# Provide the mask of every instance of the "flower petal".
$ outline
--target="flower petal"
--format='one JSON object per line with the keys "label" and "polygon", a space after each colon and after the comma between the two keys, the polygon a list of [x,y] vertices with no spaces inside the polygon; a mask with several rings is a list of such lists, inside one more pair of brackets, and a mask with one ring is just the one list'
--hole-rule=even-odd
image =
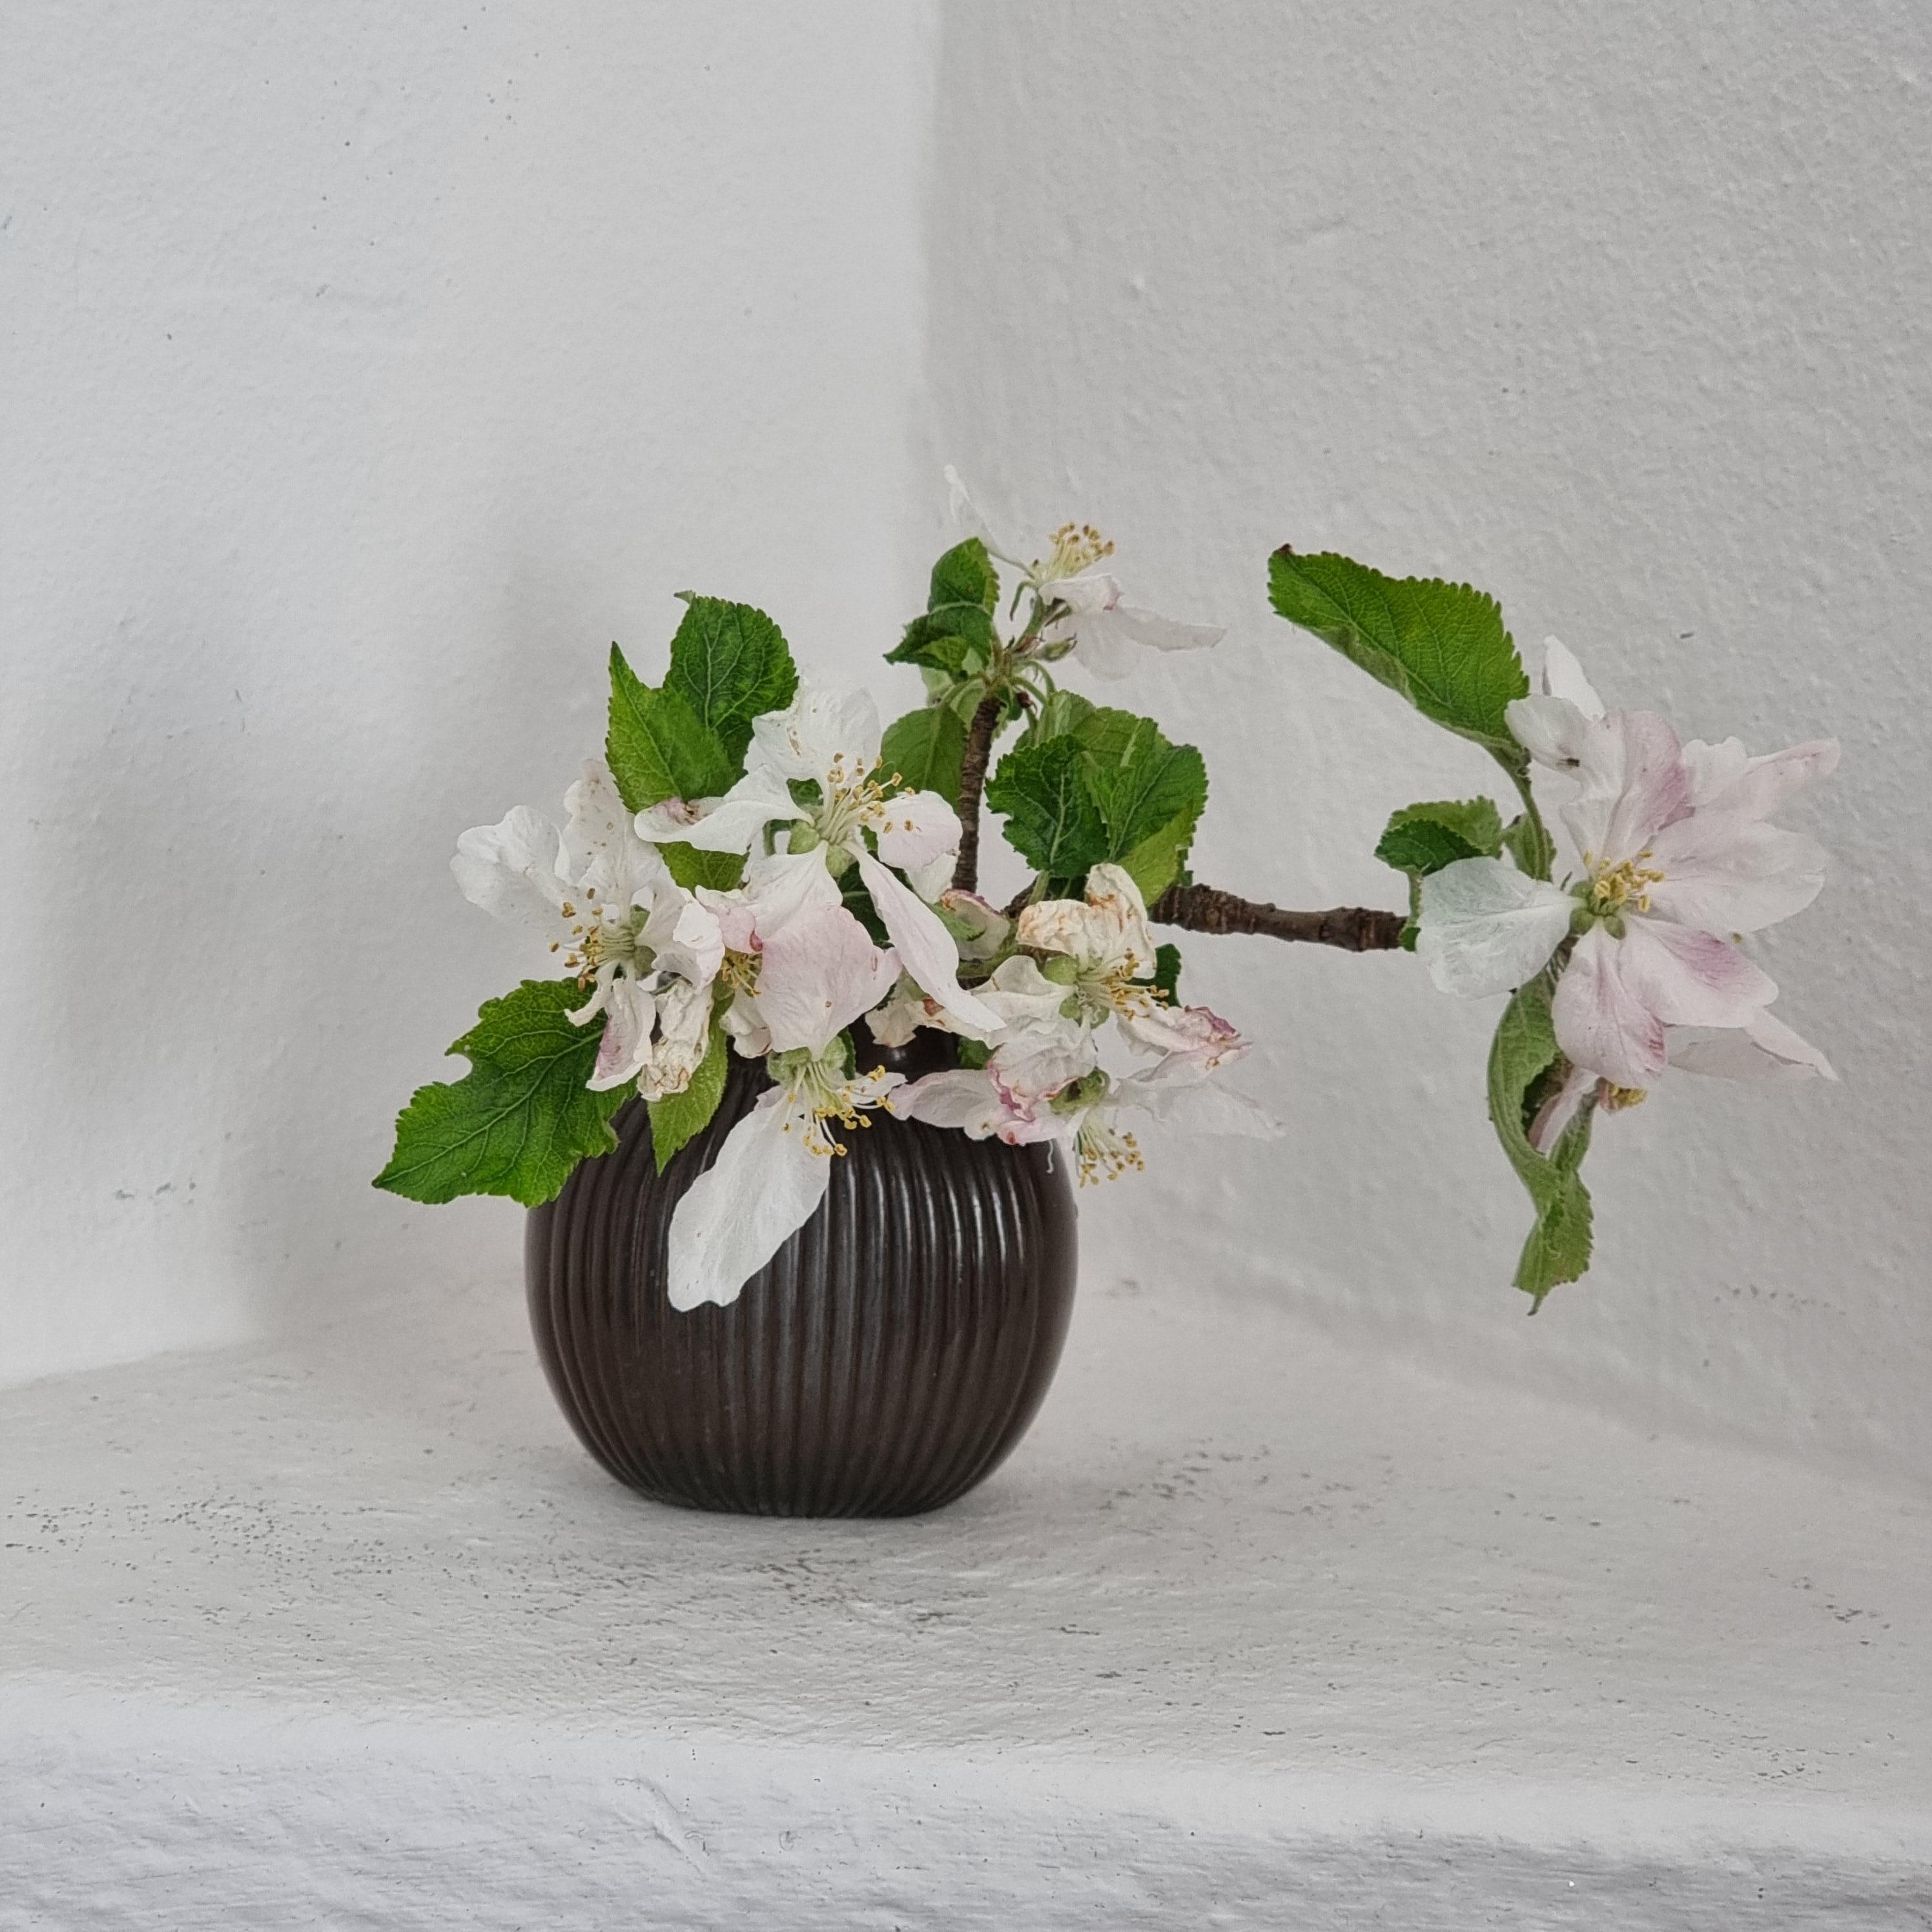
{"label": "flower petal", "polygon": [[1438,988],[1472,997],[1513,990],[1539,972],[1569,931],[1577,902],[1551,883],[1534,879],[1497,860],[1479,857],[1457,861],[1422,879],[1416,950]]}
{"label": "flower petal", "polygon": [[877,707],[869,692],[863,688],[840,692],[801,686],[791,706],[784,710],[764,714],[752,722],[754,742],[763,760],[784,780],[812,781],[829,788],[835,783],[855,784],[872,770],[878,759],[881,734]]}
{"label": "flower petal", "polygon": [[1768,1010],[1760,1010],[1742,1028],[1672,1035],[1670,1045],[1670,1064],[1683,1070],[1706,1076],[1749,1082],[1818,1076],[1835,1081],[1838,1077],[1826,1057]]}
{"label": "flower petal", "polygon": [[1666,1025],[1735,1027],[1742,1025],[1776,996],[1775,982],[1734,945],[1708,933],[1658,918],[1629,917],[1618,951],[1618,970],[1624,985],[1633,996]]}
{"label": "flower petal", "polygon": [[883,802],[868,818],[877,835],[878,856],[886,864],[911,872],[943,861],[949,868],[956,856],[962,830],[956,808],[941,795],[929,790],[898,794]]}
{"label": "flower petal", "polygon": [[859,871],[903,969],[910,974],[932,1000],[946,1012],[958,1030],[982,1039],[997,1031],[1000,1024],[998,1016],[958,984],[958,952],[953,940],[938,915],[874,856],[862,850],[856,856]]}
{"label": "flower petal", "polygon": [[791,1118],[782,1089],[767,1092],[727,1136],[712,1164],[688,1190],[674,1211],[668,1235],[669,1298],[674,1308],[686,1311],[707,1302],[727,1306],[736,1300],[749,1278],[766,1264],[786,1240],[809,1220],[826,1193],[831,1162],[812,1150]]}
{"label": "flower petal", "polygon": [[1598,1083],[1598,1074],[1570,1063],[1557,1089],[1541,1104],[1528,1130],[1528,1138],[1534,1150],[1547,1156],[1576,1114],[1583,1102]]}
{"label": "flower petal", "polygon": [[1652,908],[1662,916],[1715,934],[1756,932],[1801,911],[1816,898],[1824,884],[1828,861],[1822,847],[1804,836],[1760,822],[1700,812],[1665,830],[1652,842],[1648,863],[1665,875],[1648,889]]}
{"label": "flower petal", "polygon": [[586,761],[581,776],[566,794],[567,818],[562,836],[563,862],[568,878],[602,909],[614,910],[643,902],[656,889],[674,887],[668,869],[656,848],[638,836],[634,816],[625,808],[610,772],[601,762]]}
{"label": "flower petal", "polygon": [[1612,712],[1600,726],[1593,727],[1577,773],[1583,788],[1562,814],[1567,828],[1588,863],[1616,862],[1636,857],[1646,848],[1654,835],[1688,811],[1690,787],[1676,731],[1661,716],[1646,711]]}
{"label": "flower petal", "polygon": [[978,536],[991,556],[1019,568],[1016,560],[1008,551],[1002,549],[955,467],[948,464],[943,472],[949,488],[950,513],[954,522],[970,537]]}
{"label": "flower petal", "polygon": [[1664,1023],[1624,985],[1620,969],[1622,946],[1600,925],[1582,935],[1558,982],[1551,1007],[1556,1041],[1573,1065],[1600,1075],[1617,1085],[1642,1089],[1654,1080],[1666,1064]]}
{"label": "flower petal", "polygon": [[642,942],[652,951],[655,968],[676,974],[697,986],[708,986],[719,970],[725,947],[721,925],[715,912],[668,880],[646,898],[647,916],[641,934]]}
{"label": "flower petal", "polygon": [[552,822],[529,807],[518,806],[496,826],[470,828],[460,835],[451,868],[464,896],[494,916],[529,927],[552,939],[568,931],[572,922],[560,913],[568,890],[562,872],[562,837]]}
{"label": "flower petal", "polygon": [[775,820],[796,820],[809,816],[793,802],[784,778],[770,765],[753,765],[723,797],[705,807],[694,822],[688,825],[665,826],[648,811],[638,814],[637,826],[640,836],[685,843],[700,850],[734,854],[752,853],[766,826]]}
{"label": "flower petal", "polygon": [[758,1010],[777,1052],[806,1047],[815,1052],[890,993],[899,968],[892,953],[876,947],[856,916],[841,905],[792,917],[764,938],[756,998]]}
{"label": "flower petal", "polygon": [[1210,1080],[1192,1077],[1175,1079],[1166,1078],[1165,1063],[1114,1083],[1112,1097],[1120,1107],[1140,1107],[1162,1122],[1188,1133],[1273,1139],[1280,1138],[1286,1130],[1279,1120],[1248,1097]]}
{"label": "flower petal", "polygon": [[932,1074],[894,1090],[884,1102],[887,1110],[901,1118],[920,1120],[936,1127],[962,1131],[972,1140],[988,1138],[1007,1118],[999,1086],[986,1070],[958,1069]]}
{"label": "flower petal", "polygon": [[[1778,752],[1748,759],[1728,784],[1714,790],[1702,806],[1708,812],[1734,814],[1744,820],[1761,820],[1767,818],[1799,788],[1831,773],[1838,763],[1841,748],[1835,739],[1806,742]],[[1726,753],[1733,740],[1724,747],[1706,748]]]}
{"label": "flower petal", "polygon": [[1573,770],[1580,764],[1588,744],[1593,722],[1588,715],[1570,700],[1551,695],[1534,694],[1510,701],[1505,707],[1505,721],[1511,734],[1537,762],[1556,770]]}
{"label": "flower petal", "polygon": [[1573,653],[1554,635],[1545,638],[1545,654],[1540,682],[1542,692],[1551,698],[1568,701],[1588,719],[1600,720],[1605,716],[1605,706]]}
{"label": "flower petal", "polygon": [[599,1000],[604,1014],[604,1024],[592,1073],[585,1084],[592,1091],[610,1090],[633,1079],[649,1058],[657,1018],[657,998],[638,980],[616,976],[599,987]]}

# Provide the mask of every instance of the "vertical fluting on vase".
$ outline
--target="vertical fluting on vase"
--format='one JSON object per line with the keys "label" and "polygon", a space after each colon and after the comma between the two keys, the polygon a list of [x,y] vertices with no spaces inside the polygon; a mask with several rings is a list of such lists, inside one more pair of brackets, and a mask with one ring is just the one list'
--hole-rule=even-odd
{"label": "vertical fluting on vase", "polygon": [[[658,1175],[644,1108],[634,1102],[616,1117],[617,1149],[581,1166],[556,1200],[530,1215],[525,1252],[532,1334],[556,1398],[586,1449],[611,1474],[650,1497],[701,1508],[782,1515],[892,1515],[932,1510],[961,1495],[997,1468],[1030,1424],[1054,1372],[1070,1316],[1075,1274],[1075,1214],[1064,1154],[978,1142],[877,1112],[832,1166],[825,1202],[729,1306],[675,1311],[665,1292],[668,1229],[675,1205],[766,1084],[760,1065],[734,1061],[717,1115]],[[881,1058],[914,1075],[934,1049],[924,1034],[917,1048]]]}

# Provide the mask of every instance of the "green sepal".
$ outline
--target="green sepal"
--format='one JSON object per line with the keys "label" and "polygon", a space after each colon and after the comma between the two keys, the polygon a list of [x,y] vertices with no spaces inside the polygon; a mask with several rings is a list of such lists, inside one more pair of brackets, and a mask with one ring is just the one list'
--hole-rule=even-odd
{"label": "green sepal", "polygon": [[1513,771],[1526,768],[1528,758],[1508,728],[1504,710],[1511,700],[1528,694],[1529,682],[1496,600],[1468,586],[1420,578],[1393,579],[1333,553],[1302,556],[1286,547],[1274,554],[1270,563],[1270,599],[1280,615],[1319,637],[1436,722],[1483,745]]}
{"label": "green sepal", "polygon": [[734,778],[743,760],[754,718],[790,704],[799,682],[788,646],[777,626],[764,612],[746,604],[682,592],[688,608],[672,641],[664,692],[678,695],[724,748]]}
{"label": "green sepal", "polygon": [[1402,808],[1392,814],[1375,851],[1378,859],[1413,878],[1424,877],[1466,858],[1499,856],[1503,836],[1499,812],[1492,800],[1479,798],[1469,800],[1425,802]]}
{"label": "green sepal", "polygon": [[581,1160],[608,1151],[616,1142],[608,1123],[633,1089],[592,1092],[584,1084],[593,1071],[604,1024],[601,1016],[580,1027],[568,1018],[589,997],[577,981],[524,982],[514,993],[484,1004],[476,1026],[449,1049],[470,1059],[472,1070],[460,1080],[420,1088],[398,1118],[394,1154],[374,1184],[416,1202],[440,1204],[464,1194],[502,1195],[531,1208],[554,1198]]}
{"label": "green sepal", "polygon": [[944,706],[928,706],[899,718],[885,730],[881,744],[882,769],[888,778],[896,773],[901,790],[936,791],[950,803],[957,804],[968,732],[956,712]]}
{"label": "green sepal", "polygon": [[1530,1144],[1527,1131],[1539,1107],[1558,1084],[1567,1065],[1553,1034],[1550,1004],[1553,976],[1547,970],[1514,993],[1498,1024],[1488,1063],[1488,1111],[1503,1149],[1529,1194],[1538,1217],[1520,1258],[1514,1282],[1539,1306],[1552,1287],[1580,1279],[1588,1266],[1592,1246],[1592,1204],[1577,1172],[1589,1143],[1594,1108],[1586,1102],[1547,1156]]}
{"label": "green sepal", "polygon": [[699,718],[686,698],[674,689],[655,690],[639,681],[617,645],[613,644],[610,658],[610,698],[606,748],[608,762],[626,806],[634,813],[670,798],[692,800],[718,796],[728,789],[739,776],[739,764],[714,731]]}
{"label": "green sepal", "polygon": [[1550,876],[1555,855],[1553,840],[1540,821],[1526,812],[1513,819],[1501,833],[1501,844],[1508,850],[1520,870],[1532,878],[1547,880]]}
{"label": "green sepal", "polygon": [[714,1018],[711,1025],[706,1054],[684,1090],[647,1103],[653,1152],[657,1171],[662,1174],[674,1154],[709,1124],[716,1112],[724,1090],[728,1064],[728,1039],[722,1026]]}

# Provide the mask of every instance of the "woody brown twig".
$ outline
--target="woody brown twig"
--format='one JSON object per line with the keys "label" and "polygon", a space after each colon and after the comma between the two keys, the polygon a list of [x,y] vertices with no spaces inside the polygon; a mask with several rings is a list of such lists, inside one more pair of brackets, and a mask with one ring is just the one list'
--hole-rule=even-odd
{"label": "woody brown twig", "polygon": [[1366,908],[1338,908],[1322,911],[1294,911],[1203,885],[1170,886],[1149,909],[1149,917],[1156,922],[1212,934],[1253,934],[1360,952],[1397,949],[1406,920],[1401,914]]}
{"label": "woody brown twig", "polygon": [[993,746],[1006,704],[1001,695],[990,694],[980,700],[969,725],[962,764],[958,808],[962,832],[952,884],[955,890],[976,891],[979,841],[983,788]]}

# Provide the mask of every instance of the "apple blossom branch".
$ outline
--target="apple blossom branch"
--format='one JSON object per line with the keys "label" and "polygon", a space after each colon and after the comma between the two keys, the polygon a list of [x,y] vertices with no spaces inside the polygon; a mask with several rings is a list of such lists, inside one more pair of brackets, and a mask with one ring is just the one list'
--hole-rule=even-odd
{"label": "apple blossom branch", "polygon": [[961,835],[952,883],[954,890],[976,891],[980,830],[983,791],[992,748],[1006,706],[1004,694],[995,691],[980,699],[969,725],[962,762],[958,801]]}
{"label": "apple blossom branch", "polygon": [[1403,914],[1360,906],[1308,912],[1286,909],[1203,885],[1172,886],[1148,908],[1148,916],[1155,922],[1212,934],[1254,934],[1360,952],[1397,949],[1406,920]]}

